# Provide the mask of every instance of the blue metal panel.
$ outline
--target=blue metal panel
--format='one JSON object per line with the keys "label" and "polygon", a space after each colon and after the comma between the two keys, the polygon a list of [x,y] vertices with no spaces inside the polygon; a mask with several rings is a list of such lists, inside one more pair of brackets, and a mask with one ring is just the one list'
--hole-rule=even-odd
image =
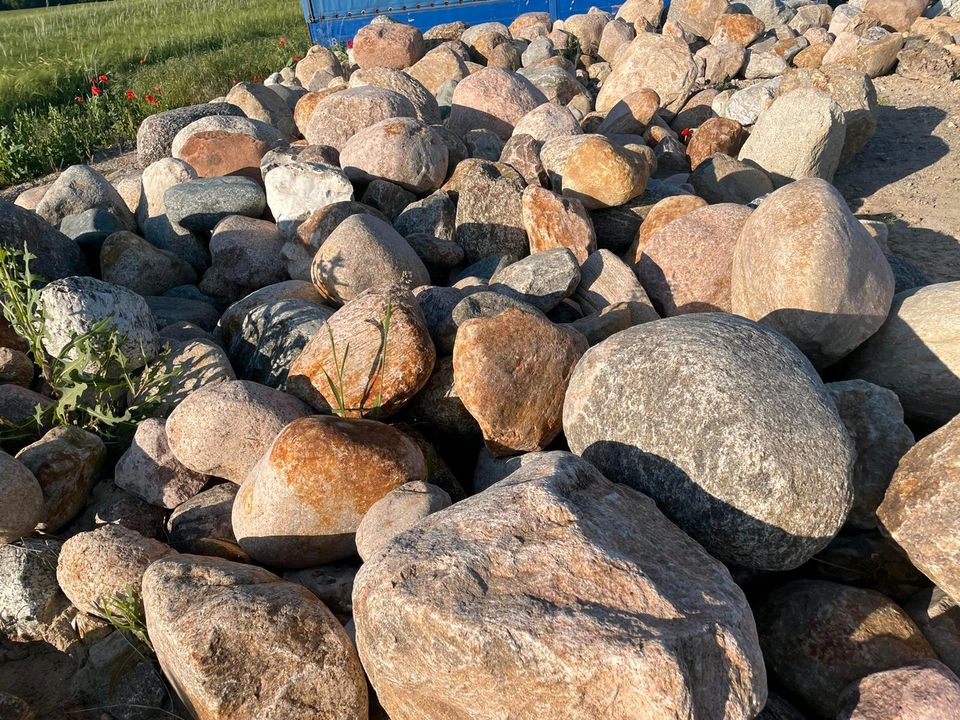
{"label": "blue metal panel", "polygon": [[593,5],[614,13],[621,3],[612,4],[596,3],[589,0],[428,0],[422,3],[415,0],[300,0],[313,42],[324,45],[350,40],[360,28],[368,24],[377,15],[386,14],[396,21],[409,23],[424,31],[436,25],[457,21],[473,25],[485,22],[499,22],[509,25],[518,15],[528,12],[549,12],[553,19],[587,12]]}

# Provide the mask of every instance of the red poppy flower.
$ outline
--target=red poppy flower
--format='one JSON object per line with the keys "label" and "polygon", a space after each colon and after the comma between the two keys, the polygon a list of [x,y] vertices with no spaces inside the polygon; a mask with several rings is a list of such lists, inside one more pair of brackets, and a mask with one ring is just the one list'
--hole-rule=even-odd
{"label": "red poppy flower", "polygon": [[231,82],[231,86],[234,86],[238,84],[237,80],[234,79],[234,80],[229,81]]}
{"label": "red poppy flower", "polygon": [[159,100],[151,94],[148,93],[145,97],[146,102],[154,105],[158,104]]}
{"label": "red poppy flower", "polygon": [[91,88],[91,93],[95,96],[99,96],[102,94],[102,90],[99,87],[93,86]]}
{"label": "red poppy flower", "polygon": [[295,62],[299,62],[301,60],[301,56],[299,55],[295,55],[294,54],[293,59]]}
{"label": "red poppy flower", "polygon": [[135,93],[132,89],[127,89],[125,95],[127,100],[133,100],[137,97]]}
{"label": "red poppy flower", "polygon": [[353,40],[347,40],[346,46],[348,47],[346,48],[352,48],[353,44]]}
{"label": "red poppy flower", "polygon": [[101,83],[105,83],[109,82],[109,77],[106,75],[101,75],[97,78]]}
{"label": "red poppy flower", "polygon": [[80,96],[75,96],[75,102],[78,104],[83,104],[84,102],[84,98]]}
{"label": "red poppy flower", "polygon": [[140,65],[144,65],[146,62],[146,58],[141,58],[139,62]]}
{"label": "red poppy flower", "polygon": [[281,37],[279,40],[279,44],[280,46],[284,46],[286,41],[285,38]]}

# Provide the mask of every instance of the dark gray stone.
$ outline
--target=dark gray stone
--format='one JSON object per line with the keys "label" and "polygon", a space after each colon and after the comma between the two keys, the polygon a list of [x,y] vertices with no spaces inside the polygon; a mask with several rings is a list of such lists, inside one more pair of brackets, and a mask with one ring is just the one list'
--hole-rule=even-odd
{"label": "dark gray stone", "polygon": [[842,420],[856,447],[857,455],[851,478],[854,492],[854,502],[847,520],[848,525],[862,530],[877,527],[876,509],[880,504],[901,458],[914,445],[914,436],[903,420],[903,409],[894,391],[861,380],[829,383],[825,386],[836,406]]}
{"label": "dark gray stone", "polygon": [[921,269],[908,260],[897,254],[890,252],[884,252],[894,276],[895,284],[895,294],[918,287],[929,285],[932,283]]}
{"label": "dark gray stone", "polygon": [[228,355],[240,378],[276,388],[283,388],[291,364],[299,355],[305,345],[321,328],[323,324],[334,312],[331,308],[301,300],[289,299],[259,305],[250,310],[243,319],[240,331],[234,337],[228,351]]}
{"label": "dark gray stone", "polygon": [[378,210],[392,223],[406,207],[416,200],[417,196],[396,184],[380,178],[374,178],[368,185],[361,198],[361,202]]}
{"label": "dark gray stone", "polygon": [[221,220],[230,215],[239,215],[256,218],[262,216],[266,207],[266,198],[263,188],[254,180],[243,177],[224,177],[220,178],[200,178],[173,186],[166,191],[164,200],[169,220],[195,232],[210,231]]}
{"label": "dark gray stone", "polygon": [[566,248],[555,248],[542,252],[536,253],[497,271],[490,280],[490,290],[500,293],[532,305],[546,314],[575,291],[581,279],[581,275],[578,262],[572,252]]}
{"label": "dark gray stone", "polygon": [[453,320],[453,310],[467,294],[457,288],[449,287],[425,286],[415,290],[414,295],[422,311],[427,328],[439,354],[448,354],[452,353],[458,325]]}
{"label": "dark gray stone", "polygon": [[145,298],[159,328],[175,322],[186,321],[194,324],[209,332],[215,328],[220,315],[216,308],[206,302],[180,297],[153,296]]}
{"label": "dark gray stone", "polygon": [[532,305],[503,294],[489,291],[480,291],[472,294],[462,300],[452,309],[452,320],[458,327],[468,320],[479,317],[493,317],[509,309],[514,309],[542,316],[542,312]]}
{"label": "dark gray stone", "polygon": [[448,191],[438,190],[425,198],[410,204],[399,214],[394,222],[395,229],[405,237],[414,234],[428,234],[451,242],[454,238],[456,211],[456,206]]}
{"label": "dark gray stone", "polygon": [[845,521],[854,496],[849,477],[855,454],[850,440],[825,387],[809,361],[779,333],[745,319],[721,312],[677,316],[628,328],[588,350],[575,369],[565,397],[563,424],[569,446],[610,476],[652,496],[664,513],[723,561],[754,569],[785,570],[799,566],[828,544]]}
{"label": "dark gray stone", "polygon": [[76,242],[39,217],[34,213],[5,200],[0,199],[0,243],[13,250],[22,251],[25,243],[29,252],[37,257],[31,263],[32,271],[46,280],[50,281],[73,275],[84,275],[87,271],[87,264],[79,246]]}
{"label": "dark gray stone", "polygon": [[689,177],[689,182],[697,194],[709,203],[730,203],[747,204],[773,191],[773,183],[763,170],[721,153],[717,153],[699,165]]}
{"label": "dark gray stone", "polygon": [[[233,504],[239,486],[231,482],[224,482],[201,492],[177,507],[171,514],[167,522],[168,540],[170,546],[182,553],[203,554],[213,554],[235,560],[237,553],[241,553],[232,529],[231,517]],[[227,552],[227,554],[215,552],[218,548]],[[228,553],[236,549],[232,559]]]}

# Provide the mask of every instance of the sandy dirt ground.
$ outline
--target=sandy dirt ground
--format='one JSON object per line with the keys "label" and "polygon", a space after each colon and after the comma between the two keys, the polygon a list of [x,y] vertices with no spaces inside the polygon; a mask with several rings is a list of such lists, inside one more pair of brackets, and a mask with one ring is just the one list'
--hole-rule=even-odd
{"label": "sandy dirt ground", "polygon": [[858,216],[881,220],[889,226],[889,249],[918,265],[932,282],[960,280],[960,81],[939,86],[917,82],[894,75],[874,80],[881,105],[877,131],[867,145],[835,178],[834,182]]}

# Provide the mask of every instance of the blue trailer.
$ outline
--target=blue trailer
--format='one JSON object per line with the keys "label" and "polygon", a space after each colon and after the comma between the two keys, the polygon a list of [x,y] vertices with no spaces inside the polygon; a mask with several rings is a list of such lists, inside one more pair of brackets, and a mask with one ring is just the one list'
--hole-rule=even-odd
{"label": "blue trailer", "polygon": [[317,44],[328,46],[336,42],[346,42],[352,39],[358,30],[378,15],[385,14],[395,21],[409,23],[424,31],[436,25],[457,21],[473,25],[486,22],[499,22],[509,25],[518,15],[529,12],[549,12],[553,19],[568,17],[575,14],[585,13],[593,6],[613,12],[623,3],[606,4],[589,0],[422,0],[418,2],[414,0],[301,0],[312,41]]}

